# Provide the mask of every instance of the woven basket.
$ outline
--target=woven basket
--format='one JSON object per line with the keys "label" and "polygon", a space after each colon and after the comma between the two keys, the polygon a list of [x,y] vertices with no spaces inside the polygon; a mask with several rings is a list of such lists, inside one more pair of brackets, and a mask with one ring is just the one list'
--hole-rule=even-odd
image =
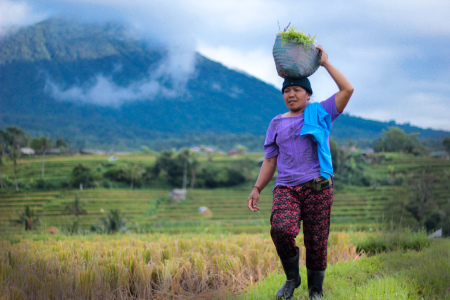
{"label": "woven basket", "polygon": [[288,77],[295,78],[307,77],[311,75],[319,68],[321,55],[319,50],[313,44],[307,52],[303,45],[292,42],[288,42],[283,45],[281,35],[277,35],[273,49],[273,54],[277,71],[279,76],[284,78]]}

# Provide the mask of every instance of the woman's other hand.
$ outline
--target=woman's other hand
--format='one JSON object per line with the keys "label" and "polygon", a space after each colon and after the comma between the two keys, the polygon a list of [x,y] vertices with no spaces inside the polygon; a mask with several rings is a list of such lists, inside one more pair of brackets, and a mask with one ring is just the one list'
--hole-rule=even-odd
{"label": "woman's other hand", "polygon": [[260,209],[259,208],[257,205],[257,204],[259,200],[259,196],[260,196],[259,192],[255,187],[248,198],[248,208],[253,212],[254,212]]}

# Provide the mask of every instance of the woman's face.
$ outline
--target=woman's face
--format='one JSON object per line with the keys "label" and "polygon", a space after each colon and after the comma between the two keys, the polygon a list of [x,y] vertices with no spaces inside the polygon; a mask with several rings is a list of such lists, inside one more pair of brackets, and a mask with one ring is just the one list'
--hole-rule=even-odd
{"label": "woman's face", "polygon": [[289,86],[284,89],[283,96],[286,105],[288,109],[292,112],[303,112],[303,111],[306,106],[309,99],[311,95],[307,93],[307,91],[303,88],[299,86]]}

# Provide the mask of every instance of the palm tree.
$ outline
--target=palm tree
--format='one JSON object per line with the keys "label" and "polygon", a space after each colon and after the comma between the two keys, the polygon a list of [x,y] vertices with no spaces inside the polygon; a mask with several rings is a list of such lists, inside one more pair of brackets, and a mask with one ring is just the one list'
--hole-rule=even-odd
{"label": "palm tree", "polygon": [[2,177],[2,172],[3,158],[4,148],[1,142],[1,136],[0,139],[0,186],[2,191],[4,189],[4,185]]}
{"label": "palm tree", "polygon": [[186,189],[187,179],[187,174],[189,169],[191,177],[190,184],[190,185],[191,190],[194,186],[196,178],[196,174],[198,171],[199,167],[199,163],[197,157],[198,157],[198,153],[189,149],[181,149],[180,152],[179,156],[183,161],[183,189]]}
{"label": "palm tree", "polygon": [[26,231],[32,229],[34,225],[40,224],[39,223],[39,221],[40,217],[36,215],[36,214],[33,209],[31,209],[29,205],[26,205],[24,210],[23,212],[19,212],[17,213],[18,219],[12,220],[11,221],[12,223],[17,224],[24,225]]}
{"label": "palm tree", "polygon": [[101,218],[100,220],[103,225],[106,232],[109,233],[113,233],[117,232],[122,228],[125,226],[125,217],[120,213],[120,209],[114,209],[116,210],[111,210],[107,213],[107,217],[105,218]]}
{"label": "palm tree", "polygon": [[16,192],[19,192],[17,177],[18,169],[17,162],[19,158],[20,160],[21,154],[21,145],[25,140],[25,135],[22,129],[16,127],[6,127],[6,131],[0,130],[0,135],[6,143],[8,149],[9,147],[10,155],[10,159],[13,160],[14,166],[14,172]]}
{"label": "palm tree", "polygon": [[78,232],[79,228],[79,215],[83,215],[88,213],[87,212],[84,208],[84,204],[80,199],[78,193],[75,197],[74,202],[70,203],[67,203],[64,210],[66,213],[75,215],[75,219],[72,223],[72,224],[67,227],[69,233],[73,234]]}
{"label": "palm tree", "polygon": [[65,210],[63,210],[69,214],[72,214],[76,216],[77,219],[79,215],[83,215],[88,213],[87,212],[84,208],[84,203],[81,201],[80,200],[78,193],[75,197],[74,202],[66,204]]}
{"label": "palm tree", "polygon": [[139,179],[142,175],[144,171],[144,170],[142,166],[134,163],[130,163],[123,168],[123,170],[125,174],[125,178],[130,181],[130,188],[133,189],[134,187],[134,182]]}
{"label": "palm tree", "polygon": [[45,161],[45,156],[46,150],[50,148],[52,143],[51,139],[43,136],[40,139],[40,144],[42,152],[43,157],[42,168],[42,180],[44,180]]}

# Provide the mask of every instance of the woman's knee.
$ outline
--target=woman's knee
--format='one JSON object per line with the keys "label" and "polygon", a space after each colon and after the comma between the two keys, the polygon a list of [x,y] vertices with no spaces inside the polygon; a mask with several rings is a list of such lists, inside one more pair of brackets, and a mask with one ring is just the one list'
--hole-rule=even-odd
{"label": "woman's knee", "polygon": [[272,238],[283,239],[295,239],[299,232],[299,229],[291,226],[287,227],[288,226],[281,226],[272,224],[270,232]]}

